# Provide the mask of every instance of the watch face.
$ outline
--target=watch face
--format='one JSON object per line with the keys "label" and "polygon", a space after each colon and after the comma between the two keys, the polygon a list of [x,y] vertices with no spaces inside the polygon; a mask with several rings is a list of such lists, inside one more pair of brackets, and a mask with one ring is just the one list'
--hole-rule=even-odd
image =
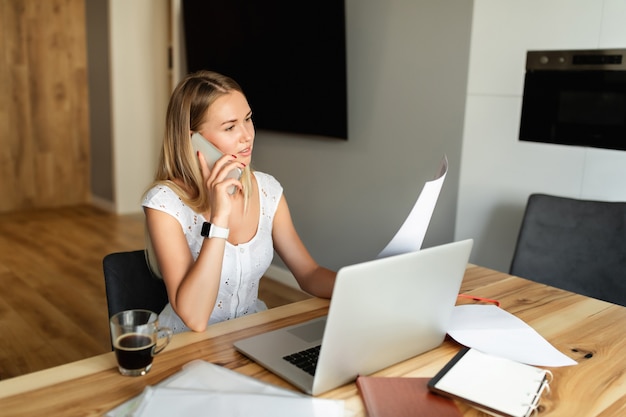
{"label": "watch face", "polygon": [[219,238],[228,239],[229,233],[229,229],[211,225],[212,224],[208,222],[204,222],[202,226],[201,235],[206,238],[213,238],[211,237]]}
{"label": "watch face", "polygon": [[205,237],[209,237],[209,233],[211,228],[211,224],[208,222],[204,222],[202,228],[201,232],[201,236]]}

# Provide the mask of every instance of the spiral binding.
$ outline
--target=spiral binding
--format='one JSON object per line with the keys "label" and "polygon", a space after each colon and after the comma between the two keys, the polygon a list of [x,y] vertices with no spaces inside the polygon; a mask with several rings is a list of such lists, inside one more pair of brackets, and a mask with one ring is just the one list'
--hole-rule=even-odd
{"label": "spiral binding", "polygon": [[541,384],[539,388],[535,394],[531,403],[525,405],[528,405],[529,409],[525,417],[530,417],[535,415],[538,411],[539,403],[544,391],[550,396],[550,384],[553,379],[553,375],[551,371],[547,370],[543,374],[543,379],[541,380]]}

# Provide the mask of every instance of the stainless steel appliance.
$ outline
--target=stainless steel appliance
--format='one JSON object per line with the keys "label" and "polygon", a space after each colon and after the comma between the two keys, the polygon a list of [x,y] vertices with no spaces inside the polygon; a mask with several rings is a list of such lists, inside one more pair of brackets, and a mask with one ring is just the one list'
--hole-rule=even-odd
{"label": "stainless steel appliance", "polygon": [[606,50],[538,51],[529,51],[527,55],[526,70],[519,136],[519,140],[528,141],[626,150],[626,48]]}

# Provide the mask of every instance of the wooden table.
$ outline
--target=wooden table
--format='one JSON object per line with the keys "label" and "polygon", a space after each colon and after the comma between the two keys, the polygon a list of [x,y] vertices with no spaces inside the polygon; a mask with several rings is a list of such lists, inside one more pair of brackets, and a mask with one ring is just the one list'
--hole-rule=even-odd
{"label": "wooden table", "polygon": [[[502,308],[524,320],[562,352],[579,362],[576,366],[550,369],[554,375],[551,395],[542,399],[539,414],[554,416],[626,416],[626,308],[553,288],[478,266],[468,265],[462,287],[462,293],[497,299],[502,303]],[[114,355],[110,353],[0,382],[0,416],[98,416],[140,393],[148,385],[156,384],[181,369],[182,365],[194,359],[203,359],[284,387],[292,386],[233,350],[233,342],[238,339],[326,314],[328,306],[328,300],[311,299],[211,326],[204,333],[187,333],[176,335],[164,352],[156,357],[153,368],[147,376],[132,378],[118,375]],[[443,346],[378,372],[379,376],[431,377],[462,347],[454,341],[447,338]],[[326,393],[320,397],[344,400],[346,408],[356,416],[366,416],[356,385],[352,383]],[[468,416],[482,415],[477,411],[459,403],[461,410]]]}

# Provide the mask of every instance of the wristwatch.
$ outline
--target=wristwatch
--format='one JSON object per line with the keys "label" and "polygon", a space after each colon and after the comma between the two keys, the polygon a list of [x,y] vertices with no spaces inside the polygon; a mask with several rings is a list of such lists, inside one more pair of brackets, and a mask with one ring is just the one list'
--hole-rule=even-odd
{"label": "wristwatch", "polygon": [[201,231],[201,236],[208,238],[219,238],[228,239],[229,235],[229,229],[210,224],[209,222],[204,222]]}

